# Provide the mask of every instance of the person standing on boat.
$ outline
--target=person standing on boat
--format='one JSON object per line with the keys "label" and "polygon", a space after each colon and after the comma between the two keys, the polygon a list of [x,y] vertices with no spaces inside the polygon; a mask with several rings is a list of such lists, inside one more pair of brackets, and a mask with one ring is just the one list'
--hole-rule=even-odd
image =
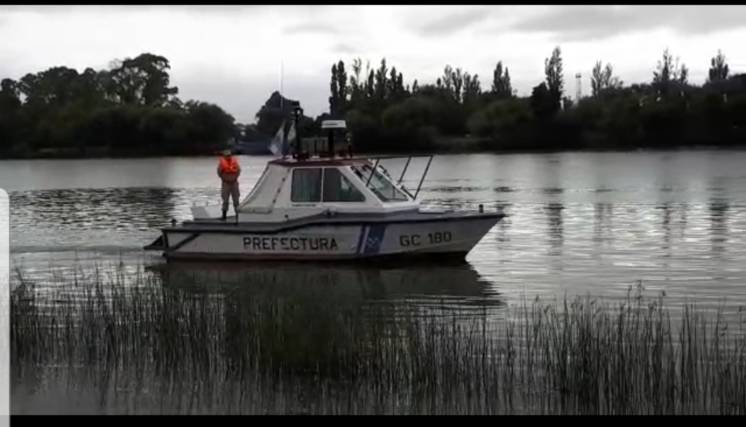
{"label": "person standing on boat", "polygon": [[240,197],[238,179],[241,172],[241,168],[237,161],[232,155],[231,150],[224,150],[219,161],[217,172],[222,181],[221,189],[222,205],[222,220],[225,222],[229,205],[229,199],[232,198],[236,218],[238,219],[239,195]]}

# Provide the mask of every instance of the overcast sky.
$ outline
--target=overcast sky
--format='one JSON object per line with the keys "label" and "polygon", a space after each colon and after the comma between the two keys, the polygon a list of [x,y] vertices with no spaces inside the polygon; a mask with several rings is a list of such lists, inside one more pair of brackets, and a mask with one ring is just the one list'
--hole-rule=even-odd
{"label": "overcast sky", "polygon": [[148,52],[165,56],[171,63],[171,83],[179,87],[179,97],[217,103],[241,122],[254,122],[254,115],[273,90],[279,89],[282,63],[284,96],[301,101],[307,115],[315,116],[328,109],[330,65],[341,59],[348,67],[357,56],[377,67],[382,57],[404,74],[404,82],[434,83],[447,63],[479,76],[484,90],[490,88],[494,66],[499,59],[509,68],[514,88],[522,95],[530,94],[531,88],[543,80],[543,62],[557,44],[562,48],[566,93],[574,97],[576,89],[575,73],[582,73],[582,91],[588,94],[591,70],[596,60],[612,63],[615,72],[626,84],[648,81],[666,46],[690,68],[690,81],[701,85],[706,77],[710,59],[721,48],[728,60],[732,73],[746,72],[746,6],[0,6],[0,78],[17,78],[61,64],[82,71],[87,67],[108,68],[111,61]]}

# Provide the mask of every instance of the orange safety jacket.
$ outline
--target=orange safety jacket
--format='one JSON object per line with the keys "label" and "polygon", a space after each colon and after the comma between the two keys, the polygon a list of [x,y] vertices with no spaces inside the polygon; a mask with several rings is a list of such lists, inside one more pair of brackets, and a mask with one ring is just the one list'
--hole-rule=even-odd
{"label": "orange safety jacket", "polygon": [[222,175],[223,173],[230,174],[237,174],[239,171],[239,165],[236,159],[232,157],[228,159],[221,157],[219,165],[219,171]]}

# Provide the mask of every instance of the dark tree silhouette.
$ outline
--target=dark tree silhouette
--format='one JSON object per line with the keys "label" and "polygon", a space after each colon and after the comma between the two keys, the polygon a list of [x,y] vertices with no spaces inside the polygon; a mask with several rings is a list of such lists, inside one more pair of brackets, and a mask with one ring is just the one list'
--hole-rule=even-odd
{"label": "dark tree silhouette", "polygon": [[338,113],[339,96],[339,88],[337,72],[337,65],[333,64],[331,68],[331,74],[330,89],[331,95],[329,98],[329,106],[330,112],[333,116]]}
{"label": "dark tree silhouette", "polygon": [[608,62],[602,70],[602,61],[597,61],[592,71],[591,82],[592,96],[598,96],[604,91],[610,89],[617,89],[622,87],[622,81],[613,76],[613,68]]}
{"label": "dark tree silhouette", "polygon": [[498,61],[493,74],[492,92],[497,99],[512,97],[512,90],[508,68],[506,66],[503,72],[503,66],[502,61]]}
{"label": "dark tree silhouette", "polygon": [[348,78],[344,63],[341,59],[337,65],[338,98],[338,107],[341,114],[346,110],[348,101]]}
{"label": "dark tree silhouette", "polygon": [[54,67],[35,73],[28,73],[18,82],[3,80],[0,95],[0,132],[2,156],[86,156],[94,152],[110,155],[144,155],[205,153],[224,145],[234,132],[233,118],[215,105],[191,101],[184,104],[175,95],[179,89],[169,86],[169,63],[166,57],[145,53],[133,58],[114,62],[110,69],[97,71],[88,67],[81,73],[66,67]]}
{"label": "dark tree silhouette", "polygon": [[688,84],[688,68],[683,64],[679,65],[679,60],[678,56],[674,62],[674,60],[668,49],[665,49],[662,56],[662,59],[658,62],[656,70],[654,71],[653,86],[660,96],[667,96],[676,88],[680,88]]}
{"label": "dark tree silhouette", "polygon": [[[593,95],[574,104],[564,95],[562,60],[559,47],[544,61],[545,78],[527,97],[514,95],[507,67],[497,61],[489,93],[482,93],[479,76],[459,67],[446,66],[433,85],[416,80],[405,87],[401,68],[382,59],[379,67],[372,70],[368,61],[363,71],[361,58],[353,59],[350,77],[341,59],[331,67],[329,113],[300,120],[301,134],[308,136],[317,131],[322,119],[344,118],[354,136],[357,149],[375,151],[407,151],[432,148],[475,147],[482,149],[566,149],[570,148],[619,149],[653,146],[700,145],[727,146],[746,142],[746,74],[731,76],[723,52],[711,59],[708,79],[702,87],[689,82],[689,69],[665,50],[653,73],[653,82],[626,86],[614,75],[610,64],[595,63],[590,85]],[[95,152],[115,155],[206,154],[225,146],[227,140],[241,133],[231,116],[213,104],[177,98],[178,88],[170,86],[168,59],[147,53],[117,62],[102,70],[55,67],[25,75],[17,81],[6,79],[0,80],[0,156],[87,156]],[[256,114],[257,124],[242,126],[257,138],[269,138],[291,114],[291,101],[274,92]]]}
{"label": "dark tree silhouette", "polygon": [[379,101],[379,104],[386,99],[387,93],[387,74],[388,70],[385,58],[383,58],[378,69],[375,74],[375,89],[374,91],[376,99]]}
{"label": "dark tree silhouette", "polygon": [[564,82],[562,60],[561,55],[561,51],[559,47],[555,47],[550,58],[545,59],[546,87],[555,106],[555,112],[560,108],[560,103],[563,93]]}
{"label": "dark tree silhouette", "polygon": [[719,49],[717,55],[711,59],[711,66],[708,73],[708,82],[715,82],[727,80],[729,72],[729,68],[725,57]]}
{"label": "dark tree silhouette", "polygon": [[170,68],[169,61],[164,57],[148,53],[144,53],[133,59],[125,59],[120,66],[112,70],[109,75],[111,92],[119,103],[154,106],[164,106],[168,101],[170,96],[178,93],[178,88],[169,86],[170,78],[168,72]]}
{"label": "dark tree silhouette", "polygon": [[541,120],[545,120],[551,117],[558,110],[559,106],[558,102],[545,82],[542,83],[533,88],[530,100],[531,109],[536,117]]}

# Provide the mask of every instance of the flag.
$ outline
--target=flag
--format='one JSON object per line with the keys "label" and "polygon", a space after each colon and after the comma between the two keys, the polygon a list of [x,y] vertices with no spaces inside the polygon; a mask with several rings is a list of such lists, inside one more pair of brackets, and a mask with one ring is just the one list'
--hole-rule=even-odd
{"label": "flag", "polygon": [[284,132],[285,122],[283,121],[280,127],[271,142],[269,148],[274,156],[280,155],[284,153]]}
{"label": "flag", "polygon": [[[286,149],[290,147],[291,141],[295,140],[296,138],[295,122],[292,122],[291,127],[288,133],[287,140],[287,145]],[[285,151],[282,152],[285,153]]]}

